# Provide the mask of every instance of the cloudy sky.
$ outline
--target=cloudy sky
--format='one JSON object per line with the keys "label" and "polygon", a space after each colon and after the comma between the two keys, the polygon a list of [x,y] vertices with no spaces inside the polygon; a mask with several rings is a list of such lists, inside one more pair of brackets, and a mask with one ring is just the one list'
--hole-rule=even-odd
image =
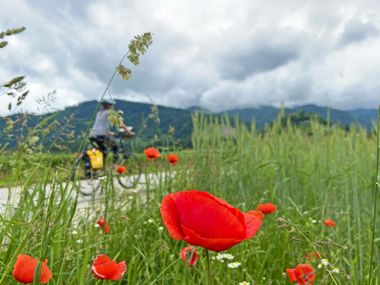
{"label": "cloudy sky", "polygon": [[[57,0],[0,0],[0,31],[13,27],[25,26],[27,30],[22,34],[9,38],[9,45],[0,51],[0,82],[4,83],[15,75],[26,75],[31,94],[23,106],[23,110],[36,111],[42,108],[36,101],[55,89],[54,107],[59,108],[100,97],[114,69],[125,52],[132,36],[145,32],[152,32],[154,41],[147,54],[143,56],[139,66],[132,66],[133,77],[130,81],[115,80],[110,91],[114,97],[134,101],[149,102],[149,97],[157,104],[179,107],[197,105],[217,111],[233,108],[267,105],[280,105],[291,106],[311,103],[343,109],[358,108],[376,108],[380,101],[380,2],[376,0],[314,0],[233,0],[160,0],[97,0],[91,1]],[[7,114],[8,99],[0,93],[1,94],[0,115]]]}

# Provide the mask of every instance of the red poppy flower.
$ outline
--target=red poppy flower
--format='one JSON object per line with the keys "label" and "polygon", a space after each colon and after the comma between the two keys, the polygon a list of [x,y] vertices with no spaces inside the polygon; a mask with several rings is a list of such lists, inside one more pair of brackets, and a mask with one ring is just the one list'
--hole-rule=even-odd
{"label": "red poppy flower", "polygon": [[312,285],[314,281],[316,274],[314,269],[311,265],[307,264],[300,264],[295,267],[296,268],[290,269],[286,269],[290,282],[297,282],[298,285]]}
{"label": "red poppy flower", "polygon": [[253,215],[246,214],[221,199],[214,196],[206,192],[202,192],[197,190],[189,190],[166,195],[163,199],[160,210],[163,221],[173,239],[178,240],[183,240],[192,245],[197,245],[216,252],[225,250],[241,242],[254,236],[259,229],[262,223],[260,219]]}
{"label": "red poppy flower", "polygon": [[180,255],[182,259],[187,265],[192,266],[196,265],[197,262],[199,257],[198,258],[198,254],[195,248],[191,246],[187,247],[186,247],[181,250]]}
{"label": "red poppy flower", "polygon": [[160,157],[160,153],[159,152],[156,148],[152,147],[145,149],[144,152],[148,160],[153,160]]}
{"label": "red poppy flower", "polygon": [[277,210],[277,206],[275,204],[268,202],[270,203],[260,204],[258,205],[257,210],[258,210],[265,214],[269,214],[275,212]]}
{"label": "red poppy flower", "polygon": [[265,215],[263,214],[264,213],[258,210],[251,210],[247,212],[247,214],[256,216],[258,218],[261,220],[263,220]]}
{"label": "red poppy flower", "polygon": [[103,230],[105,234],[108,234],[110,230],[110,227],[108,222],[107,222],[102,218],[100,219],[99,219],[97,223],[98,223],[98,224]]}
{"label": "red poppy flower", "polygon": [[167,161],[168,159],[169,163],[173,165],[174,164],[179,161],[179,159],[178,155],[174,154],[169,154],[167,157]]}
{"label": "red poppy flower", "polygon": [[334,227],[336,226],[336,222],[331,219],[325,219],[324,222],[325,225],[329,227]]}
{"label": "red poppy flower", "polygon": [[319,252],[315,251],[311,253],[307,253],[305,256],[305,259],[308,260],[312,259],[316,260],[321,259],[321,254],[320,256]]}
{"label": "red poppy flower", "polygon": [[[22,255],[18,255],[12,274],[15,279],[19,282],[26,284],[33,283],[34,276],[36,268],[38,263],[38,259],[24,254],[20,254]],[[52,273],[46,264],[47,264],[48,260],[46,258],[45,261],[41,263],[39,277],[39,282],[43,284],[48,283],[52,277]]]}
{"label": "red poppy flower", "polygon": [[127,169],[124,165],[120,165],[116,168],[116,172],[119,174],[122,174],[126,172],[127,170]]}
{"label": "red poppy flower", "polygon": [[120,262],[116,264],[116,261],[112,260],[106,255],[98,255],[95,259],[93,263],[92,270],[92,272],[97,279],[105,280],[120,280],[123,276],[126,270],[126,265],[125,261]]}

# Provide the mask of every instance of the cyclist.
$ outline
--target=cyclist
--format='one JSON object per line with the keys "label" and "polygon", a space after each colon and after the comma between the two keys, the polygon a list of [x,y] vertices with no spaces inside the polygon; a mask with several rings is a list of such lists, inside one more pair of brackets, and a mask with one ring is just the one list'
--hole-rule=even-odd
{"label": "cyclist", "polygon": [[[95,120],[93,127],[90,131],[89,138],[91,143],[95,144],[105,157],[106,153],[107,146],[110,147],[113,153],[113,159],[114,163],[117,163],[118,155],[118,145],[114,137],[116,135],[112,130],[112,125],[109,120],[109,116],[111,110],[115,104],[115,101],[111,99],[103,99],[101,102],[101,109],[97,112]],[[127,135],[127,136],[131,137],[136,134],[126,126],[124,122],[121,122],[119,128],[123,129]]]}

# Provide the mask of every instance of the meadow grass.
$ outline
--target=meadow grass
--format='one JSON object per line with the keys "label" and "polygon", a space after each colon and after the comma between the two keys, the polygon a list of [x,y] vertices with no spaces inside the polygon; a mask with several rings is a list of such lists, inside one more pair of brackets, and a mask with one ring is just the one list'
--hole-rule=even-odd
{"label": "meadow grass", "polygon": [[[215,284],[238,284],[245,281],[255,284],[289,284],[284,270],[306,262],[305,255],[317,251],[331,263],[317,270],[320,260],[309,260],[317,272],[315,284],[369,284],[374,193],[374,183],[376,179],[376,137],[359,128],[354,128],[347,132],[338,127],[321,125],[313,121],[307,131],[290,124],[284,127],[277,124],[262,133],[235,120],[232,125],[228,118],[212,118],[201,115],[194,115],[193,148],[190,157],[173,166],[154,160],[145,167],[145,173],[155,173],[158,183],[147,183],[145,191],[131,196],[123,190],[116,189],[110,172],[102,187],[102,193],[85,205],[78,203],[78,192],[71,184],[63,183],[58,170],[53,174],[49,167],[30,169],[22,181],[13,181],[23,187],[19,199],[8,203],[1,217],[0,284],[16,284],[11,275],[16,256],[21,253],[29,254],[42,260],[48,258],[54,277],[48,284],[208,284],[206,253],[199,247],[200,259],[195,267],[187,267],[179,257],[179,253],[186,243],[172,240],[162,222],[159,208],[163,196],[170,192],[188,189],[196,189],[210,192],[244,211],[255,209],[260,202],[274,202],[278,207],[277,212],[266,216],[258,233],[251,239],[226,251],[234,256],[233,260],[218,261],[215,253],[211,253],[211,271]],[[122,281],[99,281],[91,275],[91,265],[96,254],[107,254],[118,261],[124,259],[127,263],[127,272]],[[380,237],[377,231],[375,235],[372,284],[379,284]],[[103,216],[110,224],[110,232],[107,236],[96,226],[96,221]],[[325,217],[337,221],[337,227],[329,228],[322,224]],[[229,262],[238,262],[242,265],[234,269],[228,267]],[[175,172],[174,178],[167,173]]]}

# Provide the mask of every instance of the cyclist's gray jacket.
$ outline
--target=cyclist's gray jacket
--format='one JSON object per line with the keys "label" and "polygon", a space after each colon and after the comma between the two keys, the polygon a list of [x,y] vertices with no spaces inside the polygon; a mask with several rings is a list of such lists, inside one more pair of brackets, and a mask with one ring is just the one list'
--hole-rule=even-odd
{"label": "cyclist's gray jacket", "polygon": [[102,136],[108,136],[110,131],[111,131],[111,125],[108,118],[109,116],[109,110],[101,110],[97,112],[94,125],[90,132],[89,136],[91,137]]}

